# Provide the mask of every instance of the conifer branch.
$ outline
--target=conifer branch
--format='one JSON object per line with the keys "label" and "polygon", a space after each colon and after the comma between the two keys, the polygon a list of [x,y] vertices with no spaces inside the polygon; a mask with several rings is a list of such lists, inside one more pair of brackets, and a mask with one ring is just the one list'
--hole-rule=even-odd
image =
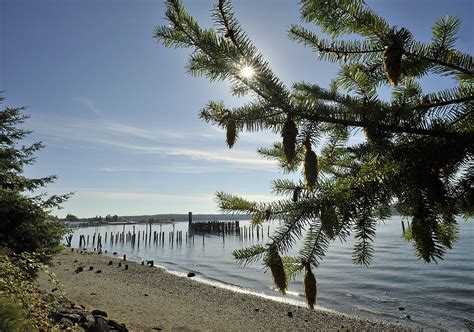
{"label": "conifer branch", "polygon": [[301,112],[297,115],[303,119],[342,125],[347,127],[372,128],[381,130],[386,132],[399,133],[413,134],[425,136],[448,138],[449,139],[474,139],[474,133],[472,132],[444,131],[436,129],[430,129],[411,127],[407,127],[391,124],[382,124],[382,123],[370,125],[367,122],[354,120],[344,119],[318,115]]}
{"label": "conifer branch", "polygon": [[[213,15],[219,31],[201,29],[195,20],[185,12],[179,0],[167,0],[167,15],[172,27],[157,28],[155,37],[167,46],[192,48],[188,70],[192,75],[205,75],[211,80],[230,80],[232,94],[239,96],[251,94],[254,100],[240,107],[228,108],[221,102],[210,102],[201,112],[200,117],[210,123],[227,129],[227,141],[233,143],[239,131],[266,130],[282,134],[282,141],[257,151],[264,157],[276,161],[285,172],[298,172],[304,164],[305,181],[276,180],[273,184],[273,192],[287,197],[271,203],[251,202],[233,195],[216,193],[218,204],[223,212],[242,212],[252,214],[252,224],[258,224],[274,219],[284,220],[284,224],[276,230],[268,244],[239,250],[233,253],[239,263],[248,263],[262,258],[282,291],[286,289],[286,278],[283,266],[291,276],[310,264],[317,266],[326,252],[329,241],[355,234],[357,242],[353,254],[354,263],[368,265],[374,253],[372,245],[377,221],[391,217],[390,205],[395,201],[401,213],[413,219],[411,231],[416,253],[425,261],[439,260],[454,243],[457,232],[455,214],[473,214],[472,174],[474,133],[473,128],[472,57],[453,49],[460,21],[454,18],[439,19],[433,27],[433,42],[429,44],[416,42],[408,29],[388,26],[387,21],[370,10],[363,0],[301,0],[301,11],[304,21],[315,23],[333,38],[352,33],[362,36],[362,40],[324,40],[308,29],[294,25],[290,29],[290,38],[316,50],[320,59],[342,62],[340,73],[328,89],[304,82],[295,83],[291,91],[279,80],[237,23],[228,0],[219,0]],[[458,87],[424,95],[418,79],[424,75],[441,75],[455,77]],[[305,235],[304,246],[297,258],[281,258],[280,254],[289,250]],[[362,128],[367,140],[348,147],[349,134]],[[390,84],[394,85],[391,101],[378,97],[378,87]],[[239,72],[243,63],[256,71],[252,78],[246,78]]]}
{"label": "conifer branch", "polygon": [[441,66],[447,68],[469,75],[470,77],[474,76],[474,72],[470,69],[465,68],[436,58],[427,56],[425,55],[421,55],[417,53],[407,52],[406,50],[405,55],[409,56],[429,62],[429,63],[433,63]]}

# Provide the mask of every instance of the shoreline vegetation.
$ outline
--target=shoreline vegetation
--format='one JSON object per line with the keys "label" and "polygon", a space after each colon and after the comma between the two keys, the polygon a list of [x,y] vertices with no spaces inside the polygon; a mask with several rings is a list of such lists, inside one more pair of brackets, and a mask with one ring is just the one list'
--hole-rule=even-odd
{"label": "shoreline vegetation", "polygon": [[[140,224],[151,223],[155,224],[179,222],[189,222],[189,214],[169,214],[142,215],[134,216],[121,216],[113,215],[115,216],[108,215],[104,217],[100,216],[85,218],[79,218],[73,215],[69,214],[64,218],[60,220],[68,227],[85,227],[92,226],[115,225]],[[240,220],[247,220],[251,219],[251,215],[243,214],[192,214],[192,221],[199,222],[213,220],[225,221]]]}
{"label": "shoreline vegetation", "polygon": [[[109,316],[123,323],[132,331],[151,331],[163,329],[196,330],[342,330],[403,330],[407,327],[353,317],[344,314],[322,309],[311,311],[301,306],[272,300],[252,294],[242,293],[200,282],[193,279],[172,274],[161,268],[154,268],[134,262],[115,258],[93,252],[80,252],[76,249],[66,248],[53,257],[51,269],[62,284],[66,297],[73,301],[85,305],[89,310],[98,309],[107,312]],[[38,282],[40,288],[46,291],[51,291],[52,287],[44,275]],[[79,267],[83,268],[81,272],[77,272]]]}

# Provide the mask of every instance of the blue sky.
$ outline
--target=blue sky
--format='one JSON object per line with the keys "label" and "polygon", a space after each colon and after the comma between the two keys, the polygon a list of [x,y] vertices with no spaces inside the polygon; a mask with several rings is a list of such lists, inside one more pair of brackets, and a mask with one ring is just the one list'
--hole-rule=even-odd
{"label": "blue sky", "polygon": [[[213,193],[220,190],[259,200],[272,200],[270,186],[272,179],[283,176],[273,163],[259,158],[255,150],[261,146],[268,146],[277,136],[268,133],[243,134],[232,150],[226,149],[224,132],[199,120],[197,113],[210,100],[224,100],[228,106],[240,106],[244,101],[231,97],[226,83],[209,83],[206,79],[189,76],[184,68],[189,51],[168,49],[152,40],[154,26],[165,24],[163,2],[153,0],[0,0],[0,86],[7,106],[27,106],[27,112],[31,117],[24,127],[34,131],[28,141],[41,140],[47,145],[38,155],[37,163],[26,170],[28,176],[35,177],[56,174],[59,179],[46,189],[52,193],[76,192],[57,215],[72,213],[82,217],[111,214],[126,215],[168,213],[208,213],[217,212]],[[288,25],[300,22],[297,1],[281,0],[234,0],[233,5],[240,23],[279,76],[289,85],[294,81],[305,80],[326,86],[336,73],[337,66],[318,61],[312,51],[287,39]],[[430,0],[404,1],[374,0],[368,4],[392,24],[409,28],[418,40],[429,41],[432,24],[437,17],[447,15],[461,16],[463,22],[457,47],[472,54],[474,0]],[[214,1],[201,0],[183,1],[189,11],[205,26],[210,26],[209,12]],[[425,79],[428,89],[439,88],[440,80]]]}

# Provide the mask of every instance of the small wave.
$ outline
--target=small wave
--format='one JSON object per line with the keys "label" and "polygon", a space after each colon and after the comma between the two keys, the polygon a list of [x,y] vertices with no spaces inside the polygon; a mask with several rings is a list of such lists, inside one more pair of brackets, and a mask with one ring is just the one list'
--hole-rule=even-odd
{"label": "small wave", "polygon": [[[288,295],[298,297],[304,297],[305,295],[301,293],[289,290],[286,290],[286,295]],[[273,286],[271,286],[270,289],[275,292],[278,293],[280,293],[279,289]]]}
{"label": "small wave", "polygon": [[393,298],[385,297],[383,298],[376,298],[376,301],[382,303],[398,303],[399,301],[399,299],[397,298]]}
{"label": "small wave", "polygon": [[463,311],[474,312],[474,305],[470,303],[465,303],[467,302],[451,299],[446,301],[446,304],[450,306],[450,307],[454,307]]}
{"label": "small wave", "polygon": [[387,317],[396,319],[400,319],[402,317],[399,315],[397,315],[368,308],[364,307],[355,307],[353,310],[364,313],[374,315],[380,318],[387,318]]}

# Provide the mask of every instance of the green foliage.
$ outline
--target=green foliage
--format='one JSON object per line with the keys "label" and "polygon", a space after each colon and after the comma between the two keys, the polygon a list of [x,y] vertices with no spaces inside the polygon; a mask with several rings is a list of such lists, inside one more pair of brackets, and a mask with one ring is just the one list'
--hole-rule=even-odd
{"label": "green foliage", "polygon": [[26,322],[26,318],[24,313],[20,307],[16,304],[4,298],[0,298],[0,331],[19,331],[23,327],[24,327]]}
{"label": "green foliage", "polygon": [[[307,28],[292,24],[289,34],[291,39],[315,50],[320,59],[340,63],[339,73],[328,89],[306,82],[297,82],[289,89],[277,77],[238,24],[228,0],[220,0],[211,14],[217,29],[203,29],[186,11],[179,0],[168,0],[166,16],[170,25],[156,28],[154,37],[166,46],[183,47],[192,49],[188,68],[192,75],[204,75],[213,80],[228,80],[232,84],[231,93],[237,96],[249,95],[254,98],[245,105],[230,110],[221,102],[210,101],[200,115],[205,122],[225,128],[224,114],[231,114],[237,131],[270,131],[283,134],[283,141],[258,151],[265,157],[276,161],[284,172],[299,172],[306,158],[304,145],[310,151],[320,151],[319,155],[310,157],[318,179],[307,181],[276,180],[273,184],[275,193],[286,197],[271,203],[257,203],[224,193],[217,193],[217,203],[223,212],[251,213],[256,224],[277,218],[283,222],[266,245],[237,250],[234,255],[240,263],[249,263],[261,258],[276,257],[302,241],[299,257],[281,258],[285,273],[293,275],[307,266],[318,266],[328,249],[330,241],[337,239],[344,241],[351,233],[356,237],[353,259],[356,264],[369,265],[374,254],[373,243],[377,221],[391,218],[391,206],[395,203],[401,214],[411,220],[410,233],[416,254],[426,262],[440,260],[457,239],[456,215],[472,216],[474,197],[474,148],[473,87],[474,81],[472,57],[455,49],[455,39],[461,22],[456,18],[441,18],[433,25],[433,39],[431,43],[417,42],[407,29],[394,27],[375,13],[361,0],[304,0],[300,2],[303,21],[317,25],[329,38],[321,37]],[[452,77],[455,87],[425,94],[418,79],[427,75]],[[392,86],[392,99],[383,101],[376,91],[383,86]],[[350,146],[349,138],[361,131],[366,135],[366,141]],[[243,65],[253,67],[254,75],[247,78],[240,73]],[[288,118],[297,128],[288,130]],[[284,286],[284,278],[278,277],[280,289]],[[348,40],[356,34],[358,40]]]}
{"label": "green foliage", "polygon": [[[48,274],[52,281],[59,286],[58,280],[54,276],[41,261],[43,257],[37,254],[24,253],[17,255],[6,254],[3,251],[0,257],[0,298],[4,299],[1,304],[0,313],[5,315],[9,312],[13,313],[12,321],[5,320],[0,323],[4,324],[26,324],[31,328],[37,329],[44,328],[51,325],[49,318],[49,313],[55,304],[51,299],[47,301],[41,297],[34,283],[34,279],[37,272],[41,270]],[[16,306],[8,305],[13,302]],[[21,319],[26,317],[27,321]],[[4,330],[9,332],[9,329]]]}
{"label": "green foliage", "polygon": [[76,216],[71,214],[67,214],[64,220],[69,221],[79,221],[80,219]]}
{"label": "green foliage", "polygon": [[53,181],[56,177],[52,176],[34,179],[27,178],[23,174],[24,167],[35,162],[34,154],[43,147],[42,143],[35,143],[29,146],[20,145],[20,141],[24,139],[30,132],[19,128],[24,122],[27,116],[22,115],[23,108],[7,108],[0,112],[0,246],[8,247],[17,253],[28,252],[36,252],[43,255],[44,259],[56,251],[65,230],[61,223],[48,215],[51,208],[58,207],[70,195],[53,195],[48,197],[44,194],[34,195],[35,191]]}
{"label": "green foliage", "polygon": [[31,199],[15,191],[0,188],[0,214],[2,218],[0,225],[0,244],[8,247],[18,253],[25,252],[36,252],[44,254],[45,258],[57,251],[58,246],[62,237],[66,231],[63,225],[58,221],[49,219],[47,213],[37,204]]}

